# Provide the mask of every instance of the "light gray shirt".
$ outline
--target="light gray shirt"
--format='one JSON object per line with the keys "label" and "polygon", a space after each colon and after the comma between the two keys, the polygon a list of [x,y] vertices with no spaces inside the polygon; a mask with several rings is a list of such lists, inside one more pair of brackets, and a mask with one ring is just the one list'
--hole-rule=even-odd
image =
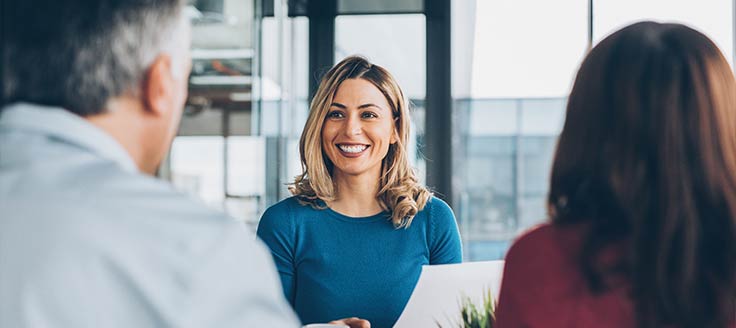
{"label": "light gray shirt", "polygon": [[251,232],[219,212],[211,210],[173,189],[169,184],[140,173],[127,153],[112,137],[85,120],[63,109],[16,103],[0,112],[0,327],[298,327],[298,320],[284,299],[270,254]]}

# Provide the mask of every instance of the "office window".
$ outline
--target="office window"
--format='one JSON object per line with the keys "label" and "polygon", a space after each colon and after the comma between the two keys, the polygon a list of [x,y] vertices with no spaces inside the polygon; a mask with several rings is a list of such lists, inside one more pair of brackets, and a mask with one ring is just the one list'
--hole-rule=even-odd
{"label": "office window", "polygon": [[[200,198],[213,207],[224,210],[239,202],[231,200],[229,189],[234,186],[242,190],[241,181],[228,179],[233,173],[230,166],[233,161],[239,161],[241,151],[252,152],[259,151],[256,145],[235,142],[235,138],[246,138],[253,133],[252,93],[254,53],[252,36],[253,30],[253,2],[248,0],[189,0],[186,10],[192,21],[192,70],[189,82],[189,96],[177,137],[174,141],[168,159],[162,167],[162,175],[170,178],[175,186]],[[234,216],[245,221],[252,220],[250,215],[240,210]],[[257,160],[236,165],[249,167],[259,165]]]}
{"label": "office window", "polygon": [[187,10],[192,20],[192,73],[189,83],[189,97],[177,138],[173,142],[171,153],[161,171],[162,176],[170,178],[176,187],[201,199],[214,208],[225,210],[232,216],[254,227],[266,207],[287,196],[286,185],[299,170],[297,141],[306,117],[307,101],[308,20],[304,18],[289,18],[283,9],[278,17],[257,17],[252,0],[190,0]]}
{"label": "office window", "polygon": [[458,141],[453,151],[454,178],[456,190],[455,208],[463,238],[466,260],[502,259],[512,239],[522,231],[546,219],[545,204],[551,162],[555,144],[564,119],[565,100],[573,81],[574,75],[587,47],[587,0],[545,1],[525,0],[521,1],[485,1],[453,3],[453,62],[454,132]]}
{"label": "office window", "polygon": [[628,0],[606,1],[594,0],[594,18],[593,23],[594,39],[596,43],[612,32],[634,22],[644,20],[653,20],[663,22],[674,22],[686,24],[709,36],[718,46],[733,67],[733,0],[714,0],[700,1],[678,0],[652,0],[644,1]]}

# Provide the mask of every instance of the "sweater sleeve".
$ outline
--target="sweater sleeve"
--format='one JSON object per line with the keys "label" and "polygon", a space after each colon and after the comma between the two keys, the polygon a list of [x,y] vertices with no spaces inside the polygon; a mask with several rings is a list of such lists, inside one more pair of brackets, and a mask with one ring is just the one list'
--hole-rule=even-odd
{"label": "sweater sleeve", "polygon": [[462,245],[455,217],[451,208],[443,201],[436,197],[432,197],[431,202],[426,205],[429,207],[429,223],[428,221],[430,248],[430,265],[441,264],[462,263]]}
{"label": "sweater sleeve", "polygon": [[287,202],[281,202],[267,209],[260,220],[257,231],[257,236],[267,245],[271,252],[277,269],[280,276],[284,294],[286,298],[293,307],[295,302],[296,279],[295,272],[295,236],[296,234],[293,219]]}

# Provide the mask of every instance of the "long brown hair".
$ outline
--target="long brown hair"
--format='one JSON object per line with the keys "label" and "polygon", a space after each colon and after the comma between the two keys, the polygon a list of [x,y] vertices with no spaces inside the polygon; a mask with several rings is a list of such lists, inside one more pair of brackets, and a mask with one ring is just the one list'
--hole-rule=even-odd
{"label": "long brown hair", "polygon": [[334,96],[341,83],[347,79],[362,79],[371,83],[382,92],[390,106],[394,117],[397,142],[391,145],[382,163],[378,194],[376,196],[383,209],[391,212],[391,220],[396,227],[408,227],[416,214],[423,209],[431,194],[426,188],[420,185],[408,161],[407,146],[410,134],[409,104],[397,82],[388,71],[360,56],[349,56],[329,70],[323,78],[310,106],[310,111],[300,139],[300,152],[302,168],[302,174],[298,175],[289,189],[303,203],[319,209],[323,207],[318,200],[328,201],[335,200],[336,190],[332,177],[332,169],[333,165],[323,151],[321,134],[325,118],[333,101]]}
{"label": "long brown hair", "polygon": [[585,221],[588,227],[579,263],[593,291],[606,290],[605,276],[611,268],[602,267],[596,257],[609,245],[625,245],[619,270],[628,276],[639,327],[673,326],[678,327],[723,327],[735,320],[736,272],[736,86],[729,65],[714,43],[702,34],[684,25],[642,22],[627,27],[607,37],[588,54],[579,71],[568,101],[566,121],[558,143],[553,166],[548,204],[551,219],[558,225]]}

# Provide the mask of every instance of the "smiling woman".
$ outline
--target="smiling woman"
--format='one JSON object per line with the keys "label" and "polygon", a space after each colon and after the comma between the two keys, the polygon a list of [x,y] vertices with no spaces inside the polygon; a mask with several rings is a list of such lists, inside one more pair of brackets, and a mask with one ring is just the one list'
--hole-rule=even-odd
{"label": "smiling woman", "polygon": [[356,316],[370,320],[372,327],[391,327],[403,310],[419,277],[422,265],[457,263],[462,259],[460,238],[452,210],[420,184],[408,162],[406,147],[409,137],[410,118],[406,100],[399,86],[389,72],[361,57],[352,56],[341,61],[325,75],[311,104],[310,112],[299,144],[303,170],[290,188],[294,196],[278,203],[265,211],[258,228],[258,234],[270,248],[279,271],[286,296],[304,323],[326,322],[334,318]]}
{"label": "smiling woman", "polygon": [[375,181],[375,177],[380,175],[381,163],[388,153],[389,147],[397,143],[396,130],[394,126],[394,116],[386,99],[377,87],[366,80],[360,79],[347,79],[341,84],[336,93],[322,128],[322,143],[324,152],[333,164],[332,176],[336,182],[343,182],[360,177]]}
{"label": "smiling woman", "polygon": [[[360,144],[352,144],[343,141],[349,137],[342,131],[343,148],[331,141],[325,140],[339,124],[331,124],[338,122],[347,122],[353,139],[366,139],[366,135],[374,135],[375,123],[382,122],[385,131],[393,136],[390,142],[384,142],[388,150],[382,150],[376,144],[370,151],[371,155],[352,162],[356,166],[369,165],[372,159],[380,159],[381,166],[377,171],[360,177],[366,181],[355,181],[358,177],[352,176],[350,185],[376,188],[376,191],[367,190],[368,197],[353,203],[362,208],[350,210],[343,208],[346,214],[359,215],[363,212],[375,212],[379,209],[390,211],[393,224],[397,227],[408,227],[418,211],[422,209],[431,195],[427,189],[420,185],[409,163],[406,148],[409,139],[410,125],[408,103],[401,89],[391,74],[382,67],[372,64],[362,57],[352,56],[345,59],[330,70],[323,79],[311,105],[310,113],[300,141],[300,150],[303,166],[303,173],[297,177],[291,189],[303,204],[309,204],[318,209],[322,207],[320,201],[331,202],[330,207],[342,207],[346,205],[344,193],[351,189],[343,184],[342,197],[338,198],[338,191],[344,182],[344,168],[338,165],[335,177],[335,164],[345,164],[344,157],[359,149]],[[360,116],[362,120],[348,119],[351,112]],[[340,150],[340,156],[334,156],[334,150]]]}

